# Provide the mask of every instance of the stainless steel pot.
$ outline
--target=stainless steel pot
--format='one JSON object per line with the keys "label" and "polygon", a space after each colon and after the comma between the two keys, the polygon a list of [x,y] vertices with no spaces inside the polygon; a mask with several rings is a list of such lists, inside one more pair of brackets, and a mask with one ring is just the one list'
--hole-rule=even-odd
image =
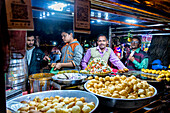
{"label": "stainless steel pot", "polygon": [[[99,99],[100,103],[101,104],[108,107],[122,108],[125,109],[138,108],[145,105],[149,103],[153,97],[157,94],[157,91],[155,87],[154,86],[155,91],[154,95],[153,95],[150,97],[143,98],[139,99],[126,99],[114,98],[110,97],[102,96],[98,94],[96,94],[88,90],[87,87],[86,87],[89,81],[88,81],[84,84],[84,88],[89,92],[96,95]],[[151,85],[150,85],[150,86],[154,87]]]}
{"label": "stainless steel pot", "polygon": [[29,91],[33,93],[36,92],[45,91],[50,90],[50,83],[53,75],[54,77],[54,74],[50,73],[36,73],[38,74],[33,74],[29,76],[30,88],[31,91]]}

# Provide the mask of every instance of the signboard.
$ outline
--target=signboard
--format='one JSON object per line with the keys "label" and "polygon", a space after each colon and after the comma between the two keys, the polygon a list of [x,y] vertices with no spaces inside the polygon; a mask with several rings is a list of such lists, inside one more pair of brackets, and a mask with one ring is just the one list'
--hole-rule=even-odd
{"label": "signboard", "polygon": [[90,1],[88,0],[75,0],[74,3],[74,32],[85,33],[91,34],[90,33]]}
{"label": "signboard", "polygon": [[151,43],[152,37],[152,35],[142,35],[142,43]]}
{"label": "signboard", "polygon": [[6,8],[7,19],[8,27],[9,30],[34,30],[33,22],[32,11],[31,4],[31,0],[5,0]]}
{"label": "signboard", "polygon": [[141,49],[145,51],[146,53],[148,50],[152,39],[152,35],[142,35],[142,44]]}

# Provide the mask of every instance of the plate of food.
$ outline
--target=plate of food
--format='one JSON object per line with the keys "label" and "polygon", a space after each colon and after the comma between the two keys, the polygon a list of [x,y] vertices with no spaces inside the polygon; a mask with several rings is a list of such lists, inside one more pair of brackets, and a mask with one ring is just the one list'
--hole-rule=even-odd
{"label": "plate of food", "polygon": [[86,70],[81,70],[80,73],[86,74],[99,75],[103,76],[108,74],[111,73],[112,70],[111,67],[107,64],[108,63],[100,58],[94,58],[88,65],[85,69]]}
{"label": "plate of food", "polygon": [[93,112],[97,108],[99,103],[98,98],[94,95],[85,91],[71,90],[55,90],[51,91],[47,91],[35,93],[30,94],[18,97],[7,102],[7,108],[8,108],[16,113],[22,113],[20,112],[27,113],[59,113],[77,113],[82,111],[84,113],[89,113]]}
{"label": "plate of food", "polygon": [[87,81],[84,85],[84,87],[87,91],[92,93],[96,95],[99,99],[101,104],[108,107],[123,108],[125,109],[138,108],[149,103],[153,97],[157,94],[157,92],[156,88],[146,82],[139,79],[134,76],[129,77],[116,75],[117,76],[112,77],[106,76],[105,78],[99,77],[95,77],[97,78]]}
{"label": "plate of food", "polygon": [[53,81],[59,84],[68,85],[74,85],[79,84],[86,80],[87,76],[86,74],[76,73],[63,73],[61,74],[56,74],[56,75],[52,77]]}

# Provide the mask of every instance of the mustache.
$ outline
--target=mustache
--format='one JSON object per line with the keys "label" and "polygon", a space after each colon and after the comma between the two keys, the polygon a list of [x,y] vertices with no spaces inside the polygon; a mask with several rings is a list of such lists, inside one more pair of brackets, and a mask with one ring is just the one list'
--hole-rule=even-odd
{"label": "mustache", "polygon": [[99,45],[103,45],[105,44],[101,44]]}

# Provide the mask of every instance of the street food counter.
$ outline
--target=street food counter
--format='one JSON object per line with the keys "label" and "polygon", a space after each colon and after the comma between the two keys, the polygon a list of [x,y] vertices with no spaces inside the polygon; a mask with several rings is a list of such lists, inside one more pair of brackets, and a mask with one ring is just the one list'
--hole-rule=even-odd
{"label": "street food counter", "polygon": [[[142,71],[130,71],[126,73],[109,73],[105,75],[84,74],[75,72],[74,74],[72,70],[62,71],[52,77],[50,73],[51,78],[51,82],[56,84],[63,90],[55,90],[43,91],[39,91],[29,94],[23,96],[17,97],[7,102],[7,108],[12,111],[21,110],[26,110],[20,107],[24,107],[24,102],[29,105],[29,108],[36,103],[34,101],[38,102],[38,98],[43,102],[45,98],[50,101],[49,106],[53,105],[55,97],[60,98],[57,96],[63,97],[62,104],[65,104],[63,109],[60,110],[66,109],[70,104],[70,110],[72,110],[71,108],[80,109],[73,106],[77,104],[76,103],[80,98],[84,98],[84,105],[88,105],[83,109],[91,112],[98,113],[121,112],[143,112],[162,111],[166,111],[167,106],[169,103],[168,98],[169,100],[169,93],[168,89],[169,81],[162,81],[160,82],[144,78],[143,79]],[[141,87],[140,91],[138,90],[137,94],[131,95],[132,93],[127,94],[127,92],[123,93],[123,87],[126,86],[126,83],[120,80],[126,80],[126,79],[139,86],[136,87]],[[78,98],[78,100],[73,102],[71,106],[71,98]],[[42,74],[38,76],[44,78],[46,76],[50,77],[46,74]],[[116,92],[121,95],[121,97],[115,93],[106,94],[108,92]],[[41,88],[44,81],[40,81],[41,87],[37,85],[37,88]],[[49,88],[55,88],[51,83]],[[130,86],[135,92],[134,86]],[[145,79],[148,83],[142,81]],[[93,106],[92,109],[90,108],[91,104]],[[116,84],[121,87],[114,86]],[[142,88],[144,88],[145,92],[143,92]],[[70,103],[63,103],[68,101]],[[71,71],[73,73],[67,73]],[[55,109],[50,110],[51,112]],[[73,79],[73,74],[75,76]],[[142,84],[138,84],[138,82],[141,83]],[[53,98],[53,100],[48,99]],[[65,101],[64,99],[69,99]],[[37,75],[35,78],[37,79]],[[68,112],[70,111],[64,110]],[[49,107],[46,108],[49,109]],[[161,84],[161,89],[160,87]],[[28,111],[28,106],[27,109]]]}
{"label": "street food counter", "polygon": [[[154,70],[150,71],[143,69],[140,71],[130,71],[126,70],[123,74],[123,71],[112,69],[107,65],[103,62],[96,61],[98,63],[92,63],[84,70],[79,71],[73,70],[68,70],[58,71],[57,74],[49,73],[40,73],[34,74],[29,77],[30,85],[30,90],[31,94],[20,96],[7,101],[7,108],[12,111],[17,113],[24,112],[33,112],[54,113],[58,112],[71,113],[87,113],[92,112],[99,113],[122,112],[149,112],[166,111],[168,107],[169,103],[169,82],[168,80],[170,72],[163,70],[158,73]],[[158,79],[161,78],[161,81]]]}

